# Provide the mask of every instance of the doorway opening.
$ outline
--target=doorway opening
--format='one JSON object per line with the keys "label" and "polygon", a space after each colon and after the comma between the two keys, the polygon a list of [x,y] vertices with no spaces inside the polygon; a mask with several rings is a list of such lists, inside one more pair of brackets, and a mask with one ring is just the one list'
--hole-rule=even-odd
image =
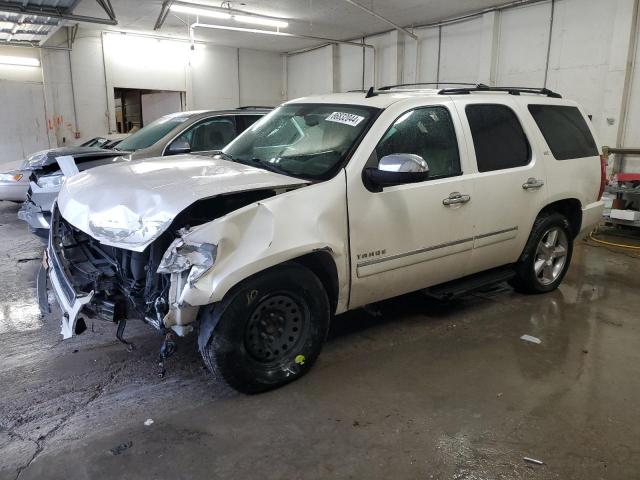
{"label": "doorway opening", "polygon": [[184,111],[185,105],[185,92],[141,89],[114,88],[116,119],[116,128],[118,133],[133,133],[146,125],[167,114]]}

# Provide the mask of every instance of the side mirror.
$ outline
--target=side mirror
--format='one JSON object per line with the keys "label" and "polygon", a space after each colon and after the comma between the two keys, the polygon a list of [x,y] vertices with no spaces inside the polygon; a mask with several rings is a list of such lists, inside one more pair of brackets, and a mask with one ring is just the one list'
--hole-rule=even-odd
{"label": "side mirror", "polygon": [[191,153],[191,146],[189,141],[183,138],[178,138],[170,144],[167,150],[167,155],[173,155]]}
{"label": "side mirror", "polygon": [[385,187],[409,183],[413,183],[425,181],[429,178],[429,169],[428,165],[424,159],[418,155],[412,154],[392,154],[384,157],[379,161],[378,168],[366,168],[363,173],[363,178],[368,189],[373,191],[380,192]]}

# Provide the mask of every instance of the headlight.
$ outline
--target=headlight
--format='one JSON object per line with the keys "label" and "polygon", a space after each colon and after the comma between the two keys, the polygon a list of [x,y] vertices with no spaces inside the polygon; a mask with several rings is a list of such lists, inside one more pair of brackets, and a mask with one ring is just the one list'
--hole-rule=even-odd
{"label": "headlight", "polygon": [[53,188],[60,187],[65,180],[65,176],[62,174],[54,174],[56,175],[51,175],[39,177],[37,181],[37,185],[42,188]]}
{"label": "headlight", "polygon": [[4,173],[0,174],[0,181],[7,182],[17,182],[21,180],[23,176],[23,173],[19,173],[15,172],[17,173]]}
{"label": "headlight", "polygon": [[120,205],[105,211],[90,215],[89,226],[90,232],[96,239],[126,244],[135,245],[148,242],[160,235],[173,220],[171,216],[163,214],[157,214],[154,216],[144,216],[134,212],[124,205]]}
{"label": "headlight", "polygon": [[191,283],[195,282],[208,272],[213,266],[215,262],[217,254],[217,249],[216,245],[205,243],[201,244],[189,243],[180,238],[173,242],[164,254],[157,270],[158,273],[179,273],[191,269],[187,281]]}

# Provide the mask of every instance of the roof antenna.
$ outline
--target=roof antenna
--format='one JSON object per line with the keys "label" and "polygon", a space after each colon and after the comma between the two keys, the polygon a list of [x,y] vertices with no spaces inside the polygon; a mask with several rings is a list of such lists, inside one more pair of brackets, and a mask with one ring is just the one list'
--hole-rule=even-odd
{"label": "roof antenna", "polygon": [[370,98],[378,95],[374,92],[374,88],[372,85],[367,92],[365,96],[365,98]]}

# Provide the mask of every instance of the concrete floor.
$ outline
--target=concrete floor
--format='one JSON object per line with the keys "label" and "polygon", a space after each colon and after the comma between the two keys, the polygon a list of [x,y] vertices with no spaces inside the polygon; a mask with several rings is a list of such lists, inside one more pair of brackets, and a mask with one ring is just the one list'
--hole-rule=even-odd
{"label": "concrete floor", "polygon": [[[168,365],[165,377],[160,379],[156,362],[160,338],[142,323],[128,326],[127,335],[137,346],[132,353],[114,340],[114,326],[98,322],[81,336],[62,343],[56,320],[39,317],[34,296],[34,278],[42,246],[14,217],[18,207],[0,203],[0,347],[0,479],[178,478],[289,479],[430,479],[563,479],[637,478],[640,471],[640,346],[638,258],[584,245],[577,247],[570,273],[558,291],[542,296],[521,296],[505,286],[444,305],[417,294],[382,303],[380,318],[359,311],[337,318],[318,365],[303,379],[277,391],[250,397],[221,391],[210,384],[193,340],[184,341]],[[525,333],[541,338],[540,346],[519,339]],[[546,462],[541,466],[524,463],[525,455]]]}

